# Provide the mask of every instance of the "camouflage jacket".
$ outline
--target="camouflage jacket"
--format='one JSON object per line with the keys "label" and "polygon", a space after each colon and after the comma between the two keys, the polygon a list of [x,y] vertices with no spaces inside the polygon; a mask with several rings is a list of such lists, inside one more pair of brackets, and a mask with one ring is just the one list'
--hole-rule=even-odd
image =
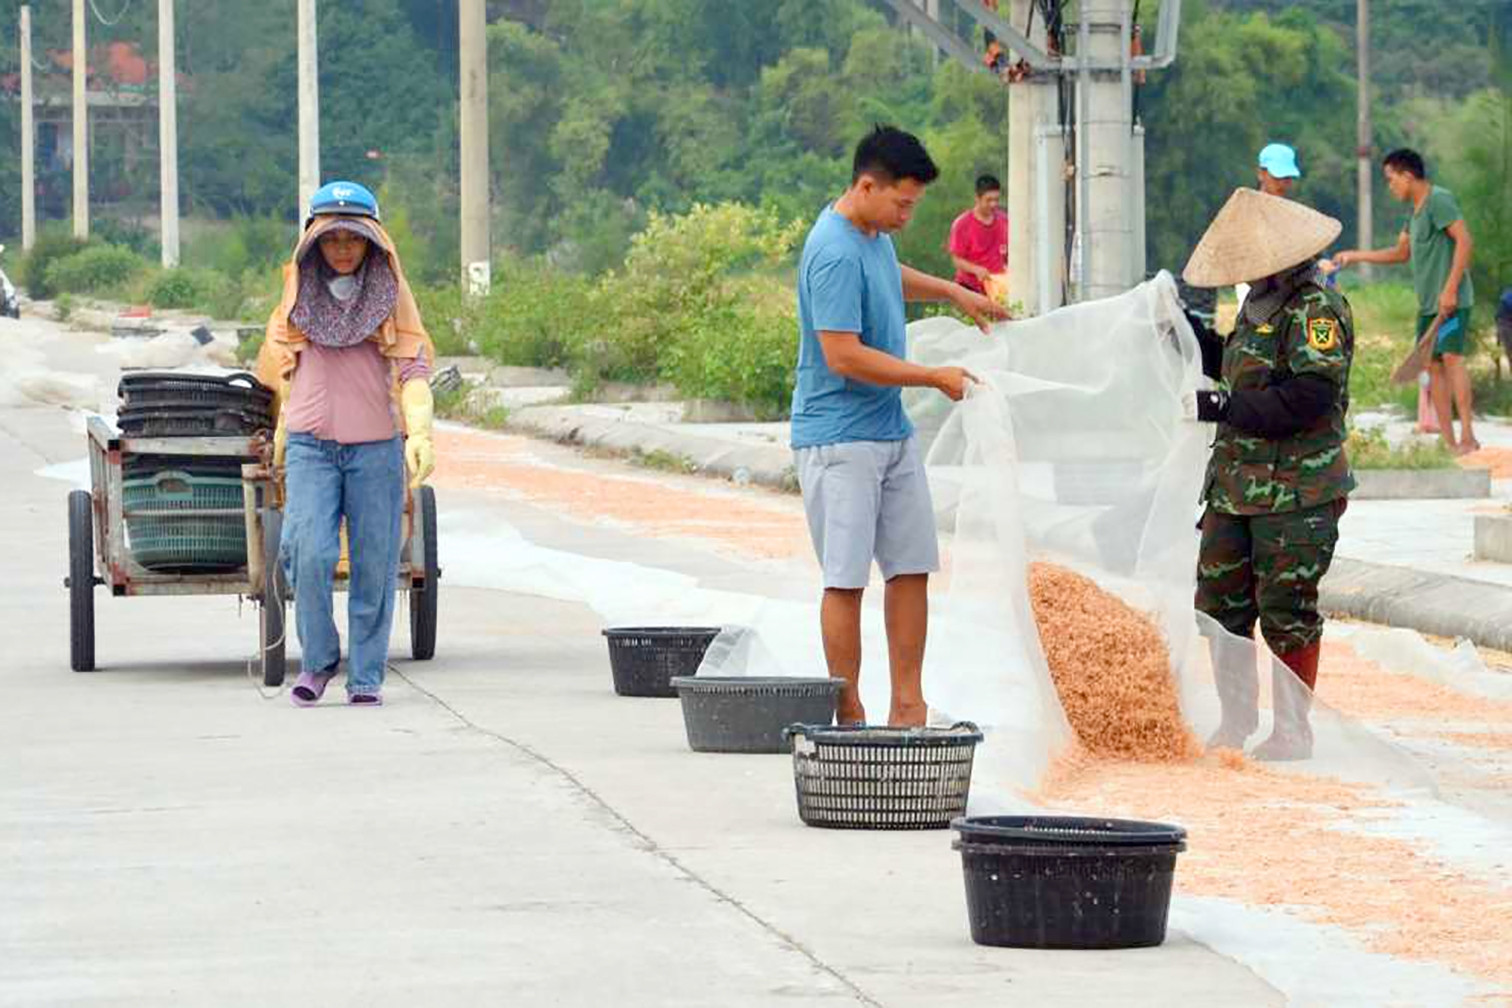
{"label": "camouflage jacket", "polygon": [[1302,431],[1279,439],[1241,432],[1226,422],[1219,424],[1206,476],[1205,500],[1215,511],[1233,514],[1269,514],[1312,508],[1347,495],[1356,485],[1345,454],[1348,383],[1354,345],[1352,313],[1342,294],[1306,282],[1264,324],[1254,325],[1241,312],[1234,331],[1223,347],[1221,386],[1231,391],[1265,389],[1293,375],[1312,374],[1328,379],[1338,392],[1330,410]]}

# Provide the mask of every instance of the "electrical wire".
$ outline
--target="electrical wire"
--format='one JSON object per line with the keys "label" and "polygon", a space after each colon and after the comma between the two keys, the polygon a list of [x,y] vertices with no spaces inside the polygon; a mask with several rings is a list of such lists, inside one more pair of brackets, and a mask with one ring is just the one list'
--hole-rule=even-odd
{"label": "electrical wire", "polygon": [[95,17],[101,24],[107,27],[114,27],[118,25],[130,10],[133,0],[124,0],[121,9],[113,20],[107,19],[101,14],[95,0],[89,0],[89,6]]}

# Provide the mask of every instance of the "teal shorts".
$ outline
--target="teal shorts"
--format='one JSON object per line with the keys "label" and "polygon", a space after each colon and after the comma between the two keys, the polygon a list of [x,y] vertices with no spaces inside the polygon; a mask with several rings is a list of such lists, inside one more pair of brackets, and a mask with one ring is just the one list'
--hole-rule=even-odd
{"label": "teal shorts", "polygon": [[[1441,335],[1436,338],[1432,356],[1434,360],[1440,360],[1446,355],[1466,356],[1468,349],[1468,334],[1471,312],[1468,307],[1456,312],[1454,318],[1458,320],[1458,324],[1454,331],[1446,335]],[[1417,338],[1421,338],[1436,316],[1436,314],[1419,315],[1416,332]]]}

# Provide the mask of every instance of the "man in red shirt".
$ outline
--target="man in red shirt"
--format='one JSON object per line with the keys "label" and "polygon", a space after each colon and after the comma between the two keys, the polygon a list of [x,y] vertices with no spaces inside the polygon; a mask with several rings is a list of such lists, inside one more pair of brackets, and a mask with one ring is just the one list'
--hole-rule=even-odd
{"label": "man in red shirt", "polygon": [[1007,271],[1008,218],[1001,210],[1001,184],[996,177],[988,174],[978,177],[975,186],[976,197],[973,207],[960,215],[952,224],[948,248],[957,271],[955,281],[973,291],[984,294],[987,277]]}

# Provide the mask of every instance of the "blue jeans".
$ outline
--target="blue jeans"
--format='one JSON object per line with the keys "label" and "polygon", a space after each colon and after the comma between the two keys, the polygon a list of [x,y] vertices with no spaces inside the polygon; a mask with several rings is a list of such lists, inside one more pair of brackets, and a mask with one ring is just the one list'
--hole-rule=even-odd
{"label": "blue jeans", "polygon": [[286,453],[286,502],[280,554],[285,575],[293,588],[297,631],[302,651],[302,670],[326,676],[335,672],[340,659],[340,640],[333,616],[334,569],[340,559],[340,519],[346,518],[350,565],[348,611],[349,635],[347,693],[379,694],[383,683],[395,603],[395,585],[401,548],[405,469],[401,438],[353,445],[318,439],[308,434],[290,433]]}

